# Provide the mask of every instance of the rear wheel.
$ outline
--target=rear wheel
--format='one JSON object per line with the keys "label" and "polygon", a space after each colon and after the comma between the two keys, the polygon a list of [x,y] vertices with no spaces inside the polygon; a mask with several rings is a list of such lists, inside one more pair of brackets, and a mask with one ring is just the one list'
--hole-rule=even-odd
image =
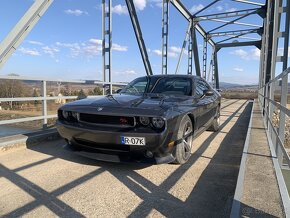
{"label": "rear wheel", "polygon": [[176,146],[176,151],[175,158],[176,158],[175,162],[179,164],[183,164],[187,162],[189,159],[191,155],[192,142],[193,136],[191,135],[193,131],[193,126],[190,118],[187,115],[182,118],[178,132],[178,139],[179,139],[183,140]]}
{"label": "rear wheel", "polygon": [[220,124],[220,107],[218,106],[216,110],[216,114],[211,126],[210,125],[209,130],[216,132],[219,130]]}

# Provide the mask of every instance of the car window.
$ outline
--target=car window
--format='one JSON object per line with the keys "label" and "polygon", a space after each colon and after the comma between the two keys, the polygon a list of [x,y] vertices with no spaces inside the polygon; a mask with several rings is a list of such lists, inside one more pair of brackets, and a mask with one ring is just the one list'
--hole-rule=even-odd
{"label": "car window", "polygon": [[175,95],[188,95],[188,96],[192,94],[192,84],[191,79],[187,78],[160,78],[156,83],[151,92],[154,93],[166,94]]}
{"label": "car window", "polygon": [[133,94],[140,95],[138,94],[143,94],[145,91],[148,83],[148,79],[145,77],[141,77],[136,79],[131,82],[120,91],[120,93]]}
{"label": "car window", "polygon": [[206,83],[205,81],[201,80],[197,80],[196,83],[196,88],[195,93],[196,91],[196,96],[199,97],[203,96],[204,92],[204,91],[209,89],[209,87]]}

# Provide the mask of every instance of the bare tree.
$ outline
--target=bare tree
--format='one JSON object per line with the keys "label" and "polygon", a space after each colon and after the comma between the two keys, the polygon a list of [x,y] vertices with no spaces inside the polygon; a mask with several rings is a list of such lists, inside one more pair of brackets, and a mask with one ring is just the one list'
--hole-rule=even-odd
{"label": "bare tree", "polygon": [[[0,98],[8,98],[23,97],[27,97],[30,93],[29,94],[29,89],[27,85],[21,81],[11,79],[13,80],[0,80]],[[12,102],[12,100],[9,104],[10,109],[12,109],[14,105],[17,105],[17,102]],[[11,74],[8,76],[17,76],[19,75]]]}

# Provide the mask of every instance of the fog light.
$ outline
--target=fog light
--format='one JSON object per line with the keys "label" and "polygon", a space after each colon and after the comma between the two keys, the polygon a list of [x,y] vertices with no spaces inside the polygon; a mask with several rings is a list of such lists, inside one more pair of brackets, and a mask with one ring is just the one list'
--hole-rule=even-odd
{"label": "fog light", "polygon": [[148,117],[140,117],[139,119],[141,124],[145,126],[149,125],[150,121]]}
{"label": "fog light", "polygon": [[153,153],[150,151],[146,151],[145,155],[147,156],[145,157],[152,158],[153,157]]}
{"label": "fog light", "polygon": [[165,123],[164,119],[159,117],[155,117],[153,118],[152,119],[152,123],[154,127],[159,128],[157,129],[163,128],[163,127]]}
{"label": "fog light", "polygon": [[68,111],[64,111],[63,109],[62,114],[62,116],[66,119],[68,119],[69,115],[69,112]]}

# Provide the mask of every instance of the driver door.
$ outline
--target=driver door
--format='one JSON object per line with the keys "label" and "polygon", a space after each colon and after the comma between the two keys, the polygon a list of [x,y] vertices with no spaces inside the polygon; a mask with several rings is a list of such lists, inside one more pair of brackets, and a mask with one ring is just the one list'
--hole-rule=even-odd
{"label": "driver door", "polygon": [[206,82],[200,79],[196,80],[196,97],[200,99],[198,99],[197,108],[198,106],[197,111],[198,111],[196,120],[198,128],[205,127],[205,125],[209,122],[212,117],[212,110],[213,100],[212,96],[208,96],[204,95],[204,92],[210,89]]}

